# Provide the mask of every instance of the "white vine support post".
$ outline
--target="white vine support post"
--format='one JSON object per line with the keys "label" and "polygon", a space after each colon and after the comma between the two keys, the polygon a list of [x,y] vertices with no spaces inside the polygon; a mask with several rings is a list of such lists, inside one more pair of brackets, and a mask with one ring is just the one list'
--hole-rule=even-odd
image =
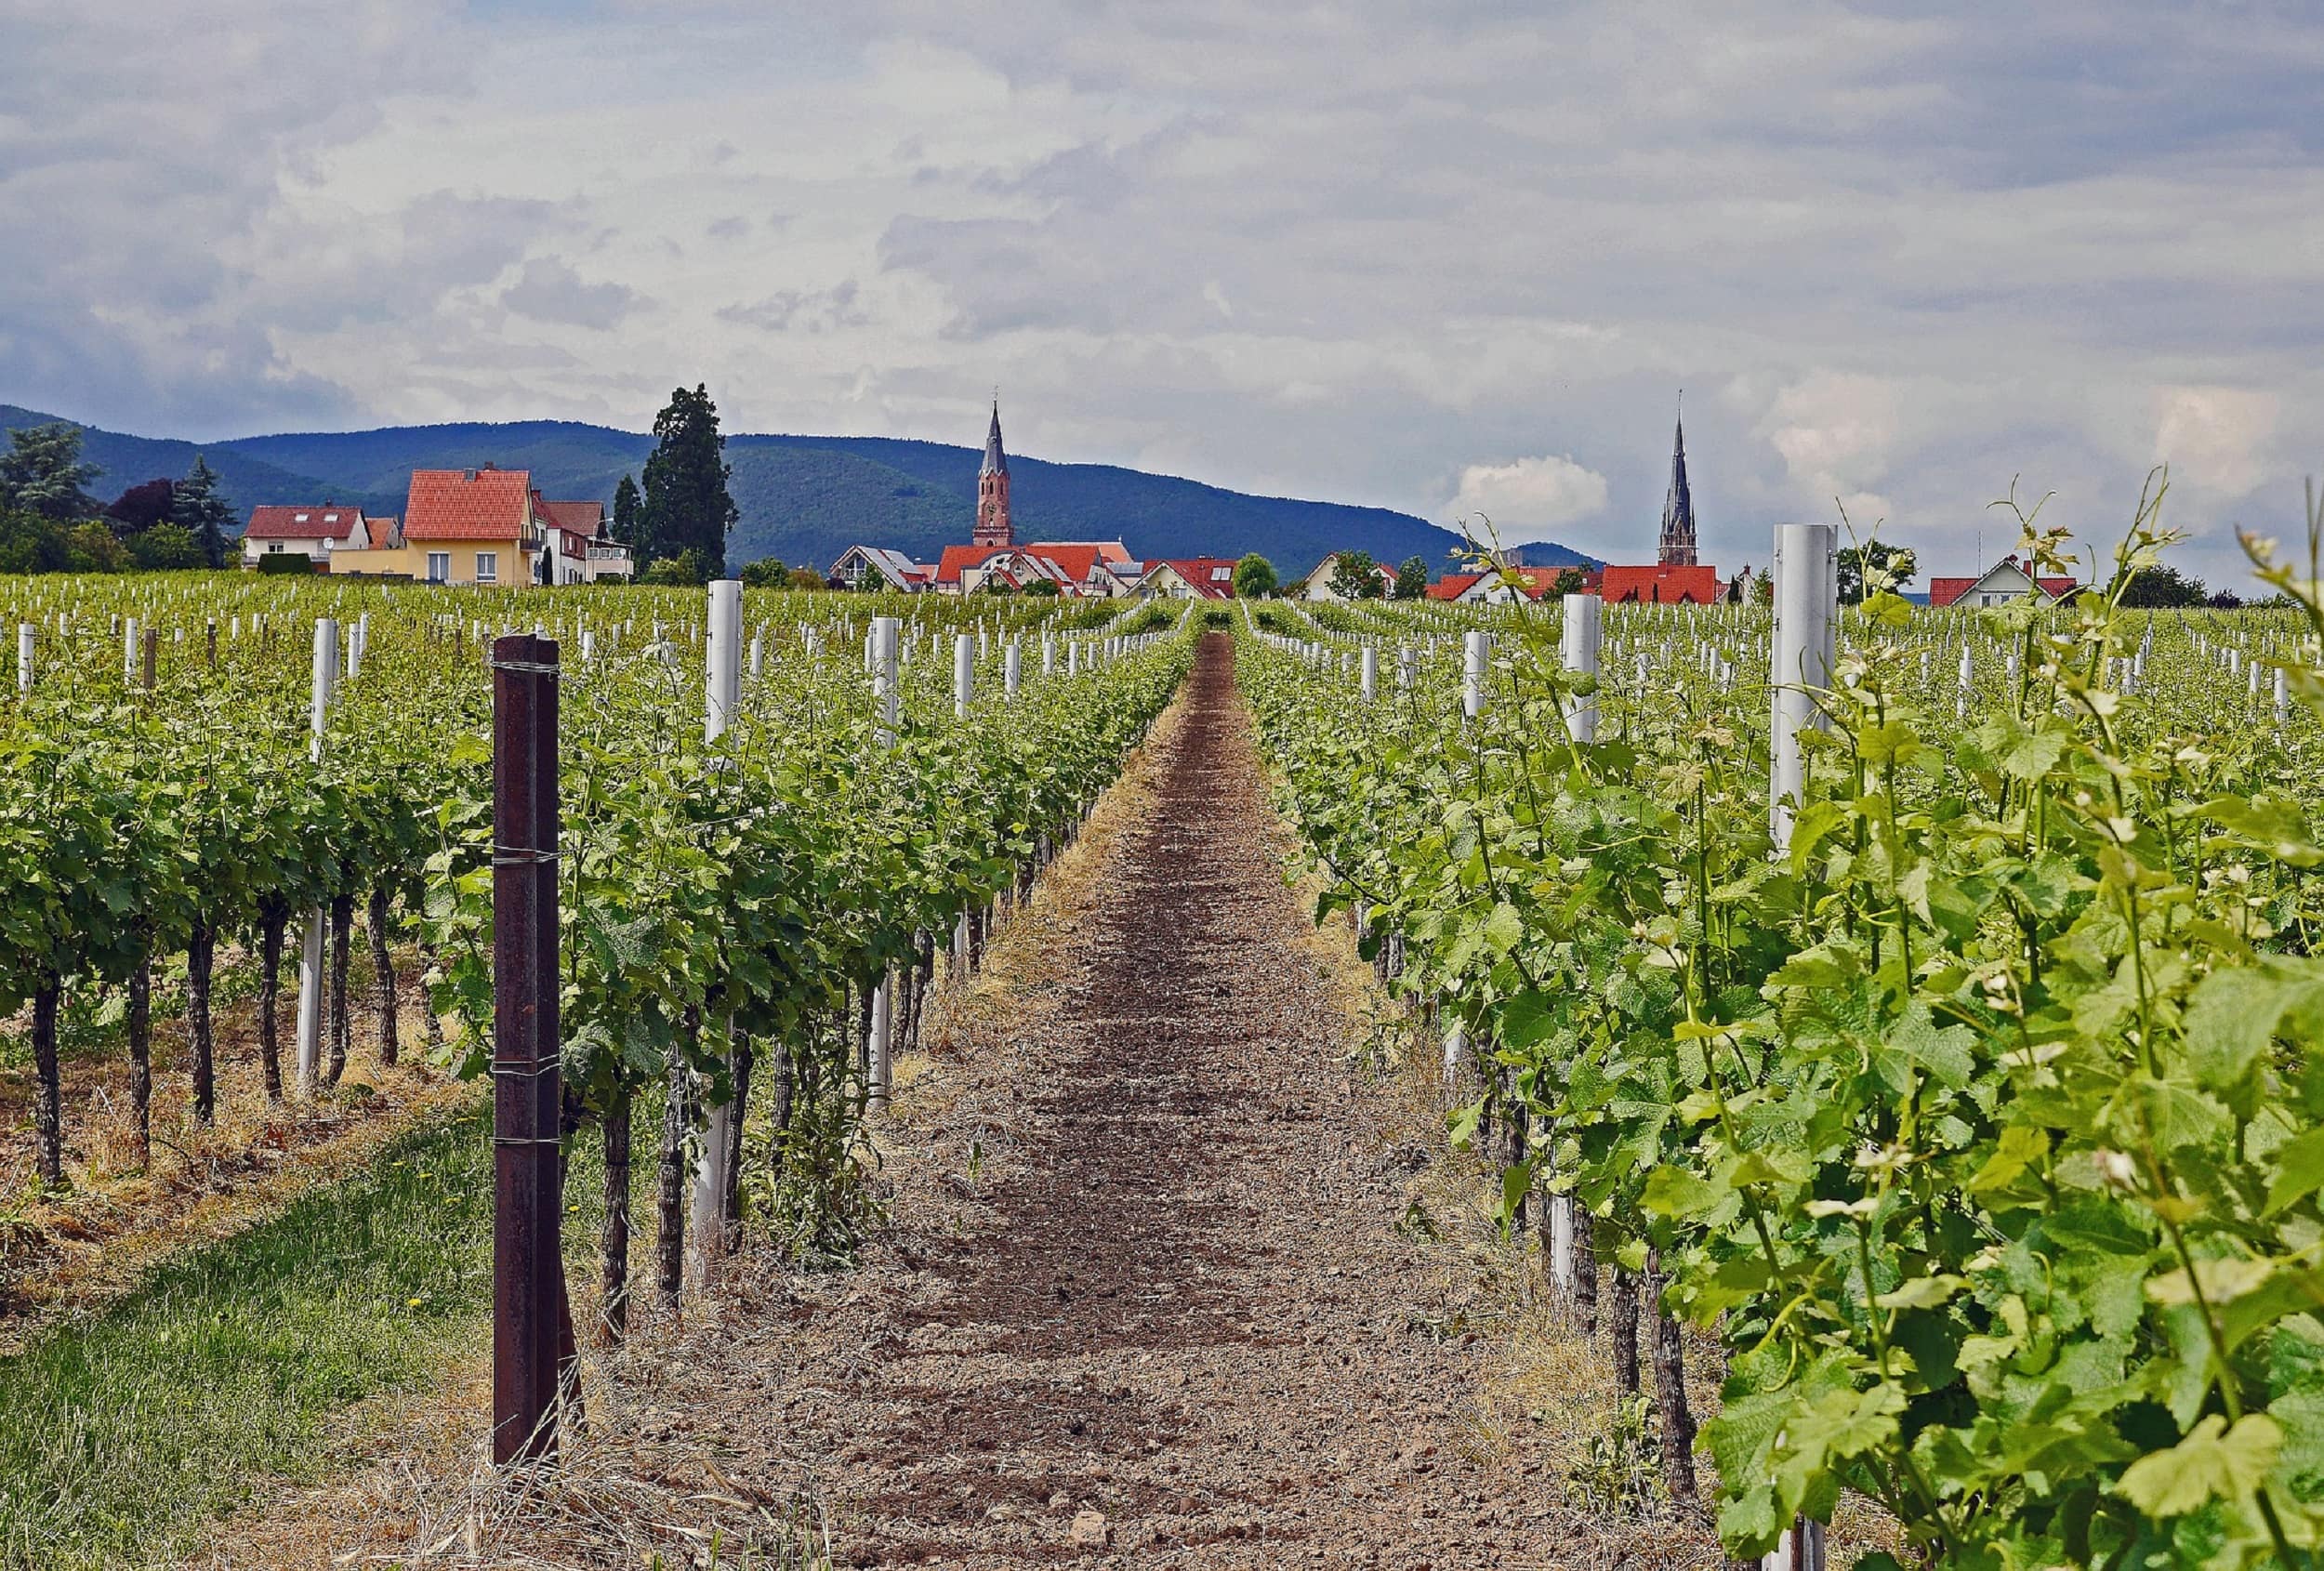
{"label": "white vine support post", "polygon": [[1020,641],[1013,639],[1006,645],[1004,656],[1004,697],[1012,702],[1020,691],[1022,672],[1022,653]]}
{"label": "white vine support post", "polygon": [[124,687],[135,687],[138,680],[139,653],[140,644],[139,618],[128,617],[124,626]]}
{"label": "white vine support post", "polygon": [[[1567,672],[1594,679],[1598,676],[1603,638],[1603,601],[1599,595],[1571,592],[1562,597],[1561,663]],[[1575,741],[1585,746],[1596,743],[1599,703],[1594,693],[1588,694],[1568,694],[1561,706],[1569,733]]]}
{"label": "white vine support post", "polygon": [[954,701],[956,719],[965,720],[969,716],[973,693],[974,667],[977,656],[976,640],[972,635],[962,633],[956,636],[954,668]]}
{"label": "white vine support post", "polygon": [[1041,641],[1041,671],[1045,678],[1052,676],[1055,670],[1056,642],[1054,635],[1044,632]]}
{"label": "white vine support post", "polygon": [[[691,1284],[698,1292],[707,1289],[724,1247],[724,1179],[742,1111],[732,1100],[708,1111],[699,1164],[695,1170],[686,1245],[686,1263]],[[729,729],[740,706],[742,587],[739,580],[720,579],[707,585],[707,643],[705,658],[705,744],[716,745]],[[727,1059],[731,1077],[733,1023],[728,1017],[729,1050]]]}
{"label": "white vine support post", "polygon": [[[320,905],[310,913],[301,948],[296,1034],[297,1087],[301,1096],[311,1097],[315,1089],[320,1061],[329,913]],[[310,696],[310,760],[319,763],[323,755],[327,714],[338,676],[339,631],[336,618],[318,618],[314,627]]]}
{"label": "white vine support post", "polygon": [[[1562,600],[1561,664],[1567,672],[1595,680],[1598,673],[1603,639],[1603,601],[1598,595],[1568,592]],[[1552,1281],[1559,1292],[1570,1296],[1576,1291],[1578,1274],[1573,1196],[1555,1193],[1548,1203],[1550,1267]],[[1585,746],[1596,743],[1598,727],[1598,703],[1595,694],[1568,694],[1561,701],[1563,718],[1573,742]]]}
{"label": "white vine support post", "polygon": [[1378,650],[1367,644],[1362,649],[1360,680],[1363,699],[1367,704],[1375,702],[1378,696],[1378,673],[1379,669]]}
{"label": "white vine support post", "polygon": [[[898,642],[901,624],[896,617],[877,617],[872,625],[876,653],[874,677],[880,723],[879,738],[882,747],[893,746],[897,741],[900,714]],[[888,1103],[891,1082],[892,978],[884,972],[873,994],[867,1053],[870,1080],[867,1101],[871,1108],[884,1108]]]}
{"label": "white vine support post", "polygon": [[1804,786],[1805,760],[1797,740],[1801,731],[1826,726],[1816,693],[1830,686],[1835,653],[1834,627],[1837,592],[1836,524],[1784,524],[1776,526],[1774,572],[1775,609],[1769,680],[1772,691],[1770,829],[1777,854],[1788,852],[1796,807]]}
{"label": "white vine support post", "polygon": [[1482,715],[1485,708],[1486,677],[1488,655],[1488,634],[1473,630],[1464,634],[1463,717],[1472,720]]}
{"label": "white vine support post", "polygon": [[[1773,564],[1775,612],[1769,679],[1772,692],[1770,826],[1776,854],[1788,852],[1796,809],[1805,786],[1804,757],[1797,740],[1801,731],[1826,725],[1817,696],[1832,680],[1837,594],[1837,525],[1829,524],[1777,524]],[[1799,1517],[1761,1563],[1763,1571],[1825,1571],[1825,1524]],[[1966,673],[1970,655],[1964,646],[1961,667]]]}
{"label": "white vine support post", "polygon": [[33,686],[35,660],[36,629],[33,623],[24,622],[19,624],[17,643],[18,682],[20,694],[29,694]]}

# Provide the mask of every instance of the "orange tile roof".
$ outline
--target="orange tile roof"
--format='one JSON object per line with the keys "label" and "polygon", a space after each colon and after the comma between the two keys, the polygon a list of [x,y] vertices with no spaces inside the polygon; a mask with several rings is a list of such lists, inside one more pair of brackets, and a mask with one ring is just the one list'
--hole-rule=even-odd
{"label": "orange tile roof", "polygon": [[522,534],[531,490],[529,470],[473,469],[415,469],[412,474],[403,530],[406,540],[514,540]]}

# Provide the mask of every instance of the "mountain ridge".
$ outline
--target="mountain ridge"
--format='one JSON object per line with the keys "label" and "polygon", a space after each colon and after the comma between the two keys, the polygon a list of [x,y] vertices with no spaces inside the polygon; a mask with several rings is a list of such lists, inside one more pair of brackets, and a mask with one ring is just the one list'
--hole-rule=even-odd
{"label": "mountain ridge", "polygon": [[[85,457],[102,471],[92,488],[109,495],[155,475],[181,476],[198,451],[206,456],[238,514],[260,504],[336,501],[400,516],[412,468],[527,468],[548,496],[611,501],[622,474],[639,475],[654,438],[580,421],[453,422],[344,432],[282,432],[200,443],[109,430],[0,403],[0,430],[60,419],[83,430]],[[1235,555],[1258,550],[1287,578],[1306,573],[1334,550],[1363,549],[1391,563],[1419,554],[1436,575],[1451,567],[1462,537],[1414,515],[1364,505],[1261,495],[1116,465],[1063,463],[1011,454],[1012,513],[1020,540],[1121,539],[1139,559]],[[733,432],[726,441],[739,520],[729,544],[730,567],[768,556],[825,570],[855,543],[892,547],[927,561],[971,535],[980,448],[908,438]],[[1547,541],[1527,548],[1587,565],[1595,559]]]}

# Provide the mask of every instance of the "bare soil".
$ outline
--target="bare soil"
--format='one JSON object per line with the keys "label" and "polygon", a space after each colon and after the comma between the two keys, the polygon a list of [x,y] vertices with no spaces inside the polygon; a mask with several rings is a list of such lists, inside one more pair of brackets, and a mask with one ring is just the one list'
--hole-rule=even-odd
{"label": "bare soil", "polygon": [[629,1352],[589,1369],[591,1423],[557,1483],[492,1484],[474,1472],[482,1417],[453,1457],[442,1422],[411,1424],[403,1454],[239,1527],[218,1564],[383,1564],[421,1552],[429,1565],[703,1564],[716,1532],[720,1564],[788,1564],[800,1549],[841,1565],[1256,1567],[1314,1564],[1423,1568],[1717,1565],[1716,1551],[1693,1515],[1598,1512],[1575,1498],[1573,1413],[1604,1403],[1605,1380],[1587,1344],[1528,1305],[1525,1257],[1406,1226],[1417,1199],[1451,1213],[1481,1186],[1441,1160],[1442,1129],[1408,1085],[1357,1068],[1359,967],[1315,929],[1283,873],[1288,846],[1233,687],[1232,642],[1213,634],[1182,696],[1037,900],[1006,925],[980,978],[944,1000],[929,1054],[905,1063],[880,1143],[894,1220],[854,1271],[799,1278],[765,1261],[739,1261],[714,1307],[642,1331]]}

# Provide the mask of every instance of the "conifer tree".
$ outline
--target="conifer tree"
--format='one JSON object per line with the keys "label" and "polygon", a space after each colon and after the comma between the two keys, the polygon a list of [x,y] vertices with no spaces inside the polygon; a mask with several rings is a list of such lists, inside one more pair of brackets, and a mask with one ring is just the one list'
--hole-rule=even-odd
{"label": "conifer tree", "polygon": [[678,388],[654,425],[658,446],[643,467],[642,530],[648,560],[675,559],[691,550],[701,572],[709,579],[725,577],[727,535],[740,515],[728,489],[732,469],[722,459],[723,440],[715,405],[701,384],[692,391]]}
{"label": "conifer tree", "polygon": [[9,451],[0,455],[0,508],[21,509],[59,522],[71,522],[99,512],[82,489],[99,473],[97,466],[82,461],[82,429],[64,421],[9,431]]}
{"label": "conifer tree", "polygon": [[229,503],[216,492],[216,476],[202,455],[197,453],[191,471],[173,487],[171,521],[186,530],[195,543],[205,564],[213,569],[223,567],[226,556],[226,530],[234,517]]}
{"label": "conifer tree", "polygon": [[615,492],[612,511],[611,533],[614,540],[634,547],[640,545],[639,531],[641,499],[637,484],[631,476],[625,472]]}

